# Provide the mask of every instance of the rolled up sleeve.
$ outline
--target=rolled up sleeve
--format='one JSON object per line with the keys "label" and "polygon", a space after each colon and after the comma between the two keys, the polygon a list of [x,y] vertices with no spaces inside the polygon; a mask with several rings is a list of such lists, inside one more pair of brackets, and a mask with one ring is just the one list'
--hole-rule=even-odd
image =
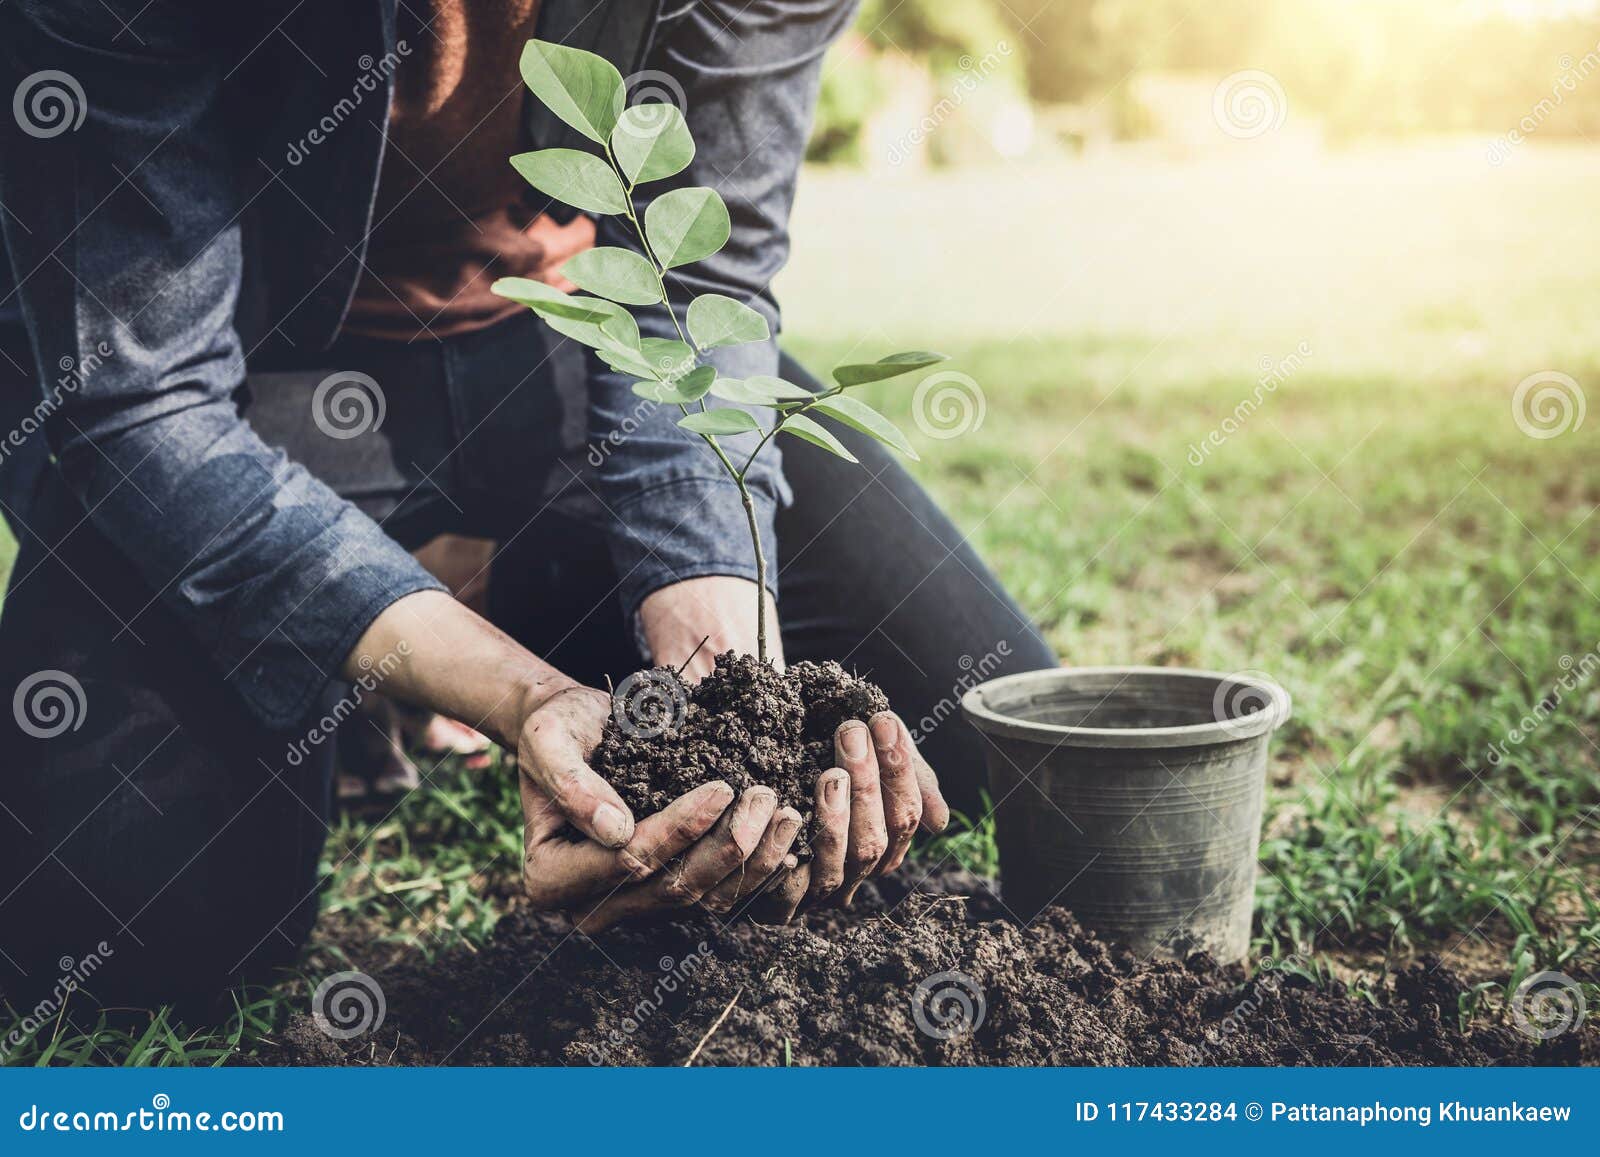
{"label": "rolled up sleeve", "polygon": [[[0,55],[7,91],[45,69],[70,77],[82,89],[83,122],[73,131],[47,135],[26,132],[20,119],[6,122],[0,180],[6,246],[39,365],[46,436],[60,471],[96,529],[126,555],[259,719],[283,727],[302,717],[372,619],[391,601],[438,584],[378,526],[257,436],[242,418],[234,396],[245,371],[233,315],[240,277],[239,217],[252,194],[234,163],[240,143],[230,131],[221,90],[229,53],[227,11],[208,4],[172,4],[149,10],[134,0],[20,0],[0,8]],[[139,37],[117,35],[137,16]]]}
{"label": "rolled up sleeve", "polygon": [[[691,297],[718,292],[743,302],[766,317],[773,337],[767,341],[715,349],[707,355],[720,376],[738,378],[777,374],[780,315],[770,284],[788,258],[788,217],[813,115],[824,52],[855,14],[855,0],[812,0],[805,2],[709,0],[686,7],[664,31],[646,66],[671,77],[683,92],[682,108],[696,142],[696,157],[682,175],[638,190],[654,197],[679,186],[703,185],[715,188],[729,206],[730,240],[717,255],[671,272],[667,283],[680,319]],[[590,444],[601,449],[601,494],[617,517],[610,544],[620,574],[622,606],[631,619],[650,592],[676,581],[712,573],[757,578],[747,518],[737,487],[701,439],[677,428],[678,409],[643,401],[632,394],[628,377],[608,371],[595,359],[591,389]],[[776,558],[776,511],[792,497],[782,473],[781,449],[774,438],[746,476],[769,561]],[[599,224],[600,244],[641,248],[625,219],[606,217]],[[640,314],[641,333],[647,337],[675,337],[677,330],[663,308]],[[736,464],[748,457],[756,435],[721,439]],[[766,575],[776,595],[776,565]],[[751,411],[770,425],[771,411]]]}

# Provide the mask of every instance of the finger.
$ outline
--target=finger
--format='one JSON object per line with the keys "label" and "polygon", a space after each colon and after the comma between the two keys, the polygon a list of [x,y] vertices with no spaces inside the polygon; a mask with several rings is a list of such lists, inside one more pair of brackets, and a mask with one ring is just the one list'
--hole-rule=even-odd
{"label": "finger", "polygon": [[851,783],[849,833],[845,861],[845,904],[853,896],[855,886],[872,871],[887,849],[887,837],[884,819],[880,775],[867,724],[852,720],[841,725],[835,735],[836,757],[840,765],[849,775]]}
{"label": "finger", "polygon": [[718,781],[697,787],[638,824],[633,841],[622,851],[614,851],[589,840],[573,841],[560,832],[534,837],[532,824],[525,852],[523,879],[525,893],[536,910],[568,907],[625,881],[644,879],[707,832],[716,822],[733,798],[732,788]]}
{"label": "finger", "polygon": [[849,775],[843,769],[833,768],[819,777],[816,792],[815,820],[811,837],[813,855],[806,899],[808,906],[820,904],[839,891],[844,883],[844,863],[847,846],[850,811],[848,791]]}
{"label": "finger", "polygon": [[951,812],[948,804],[944,798],[935,772],[913,745],[914,773],[920,790],[922,806],[921,827],[932,835],[941,832],[949,825]]}
{"label": "finger", "polygon": [[812,863],[808,862],[778,873],[762,893],[751,901],[747,912],[755,922],[770,924],[785,924],[791,921],[808,892],[811,878]]}
{"label": "finger", "polygon": [[776,795],[770,788],[758,787],[747,790],[732,807],[726,809],[708,834],[690,847],[680,860],[670,863],[644,883],[625,886],[612,893],[578,921],[578,930],[591,934],[622,920],[650,912],[684,907],[695,903],[748,858],[758,844],[776,807]]}
{"label": "finger", "polygon": [[651,874],[682,853],[711,829],[734,799],[733,789],[721,780],[697,786],[670,803],[667,808],[637,823],[634,837],[619,855],[624,867],[637,879]]}
{"label": "finger", "polygon": [[922,816],[923,804],[915,769],[916,754],[912,739],[900,719],[892,712],[886,711],[873,716],[870,725],[879,771],[888,849],[876,869],[878,874],[884,874],[898,867],[903,860]]}
{"label": "finger", "polygon": [[533,759],[527,773],[550,798],[557,810],[585,835],[610,848],[622,848],[634,835],[634,818],[616,791],[587,764],[584,752],[571,734],[551,724],[544,724],[530,737]]}
{"label": "finger", "polygon": [[[668,899],[683,904],[699,902],[720,882],[736,871],[741,871],[759,846],[777,807],[776,793],[770,788],[759,786],[747,789],[730,813],[728,840],[702,841],[689,849],[675,868],[670,866],[663,874],[663,893]],[[675,884],[666,879],[675,873],[678,878]]]}
{"label": "finger", "polygon": [[783,807],[774,812],[760,841],[749,859],[707,893],[704,904],[714,912],[725,913],[731,910],[736,902],[756,892],[782,866],[799,831],[800,815],[793,807]]}

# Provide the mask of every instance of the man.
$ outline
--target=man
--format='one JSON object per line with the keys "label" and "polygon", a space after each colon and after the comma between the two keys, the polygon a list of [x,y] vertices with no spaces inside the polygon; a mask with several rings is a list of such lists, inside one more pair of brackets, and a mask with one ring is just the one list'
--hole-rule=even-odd
{"label": "man", "polygon": [[[701,447],[592,358],[486,289],[501,274],[561,282],[560,261],[592,243],[631,244],[609,219],[597,223],[531,194],[505,163],[509,154],[561,142],[560,126],[528,104],[515,66],[531,35],[595,51],[677,89],[700,152],[681,182],[717,186],[732,211],[732,240],[716,258],[685,270],[683,292],[726,292],[778,320],[768,285],[787,255],[786,222],[826,46],[851,19],[853,4],[831,0],[684,3],[420,0],[241,6],[135,0],[17,0],[0,10],[0,41],[17,114],[0,165],[9,292],[31,342],[51,459],[8,515],[22,542],[0,623],[0,686],[15,698],[0,739],[0,950],[16,971],[7,992],[53,983],[58,959],[112,943],[95,996],[132,1004],[199,994],[292,957],[314,920],[320,854],[329,811],[328,730],[365,686],[473,725],[516,753],[526,829],[524,883],[536,906],[574,910],[586,930],[698,901],[726,913],[760,899],[772,919],[848,898],[863,877],[898,865],[917,827],[941,828],[948,808],[924,756],[949,769],[951,801],[972,808],[982,759],[973,734],[949,722],[917,749],[898,715],[845,725],[819,791],[817,860],[788,867],[798,817],[767,790],[708,785],[641,819],[585,763],[610,708],[598,685],[653,660],[702,676],[719,650],[754,650],[754,573],[739,496]],[[1010,670],[1053,662],[1034,630],[923,492],[872,443],[845,435],[865,470],[804,446],[766,454],[749,475],[764,533],[777,544],[781,647],[788,658],[837,658],[871,674],[911,720],[947,699],[974,655],[997,650]],[[447,595],[407,551],[446,531],[501,540],[490,623]],[[770,343],[718,351],[720,372],[811,379]],[[62,91],[69,122],[50,121],[40,91]],[[54,388],[52,366],[83,367],[71,389]],[[668,333],[665,313],[641,321],[646,333]]]}

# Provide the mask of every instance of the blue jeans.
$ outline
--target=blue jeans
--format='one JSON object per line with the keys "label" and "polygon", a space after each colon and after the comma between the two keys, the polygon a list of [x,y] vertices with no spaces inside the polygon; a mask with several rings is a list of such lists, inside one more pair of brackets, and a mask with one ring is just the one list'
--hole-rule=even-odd
{"label": "blue jeans", "polygon": [[[258,725],[196,644],[110,544],[96,534],[53,470],[45,472],[27,510],[27,529],[0,620],[0,689],[6,696],[39,672],[66,673],[82,690],[81,701],[61,700],[78,726],[50,736],[48,722],[0,711],[0,989],[17,1004],[57,983],[61,957],[104,959],[87,988],[103,1003],[141,1004],[198,997],[295,957],[316,918],[319,861],[331,808],[330,730],[315,719],[281,733]],[[586,444],[583,353],[570,343],[548,346],[549,332],[529,314],[457,340],[406,345],[346,338],[313,366],[250,367],[261,401],[240,400],[257,431],[378,521],[408,549],[448,530],[500,541],[490,592],[492,617],[524,644],[587,684],[618,681],[642,661],[615,594],[620,582],[601,531],[609,515],[591,483],[601,443]],[[920,740],[954,807],[975,815],[984,778],[981,743],[954,705],[976,679],[1055,664],[1037,631],[927,495],[877,443],[841,430],[860,467],[793,440],[783,458],[795,501],[778,516],[779,607],[788,659],[837,659],[881,684]],[[387,413],[377,428],[348,439],[328,437],[313,420],[313,395],[331,367],[366,374],[381,385]],[[784,376],[807,384],[806,371],[786,358]]]}

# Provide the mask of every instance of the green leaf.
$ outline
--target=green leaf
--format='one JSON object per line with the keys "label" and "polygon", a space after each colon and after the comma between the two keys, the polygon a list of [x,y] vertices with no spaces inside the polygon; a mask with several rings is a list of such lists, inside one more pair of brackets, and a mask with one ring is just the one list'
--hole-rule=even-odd
{"label": "green leaf", "polygon": [[619,71],[604,58],[588,52],[541,40],[528,40],[520,59],[520,71],[525,84],[551,112],[571,127],[598,143],[607,141],[617,124],[625,102],[625,86]]}
{"label": "green leaf", "polygon": [[684,405],[700,400],[711,390],[716,379],[716,372],[714,366],[704,365],[695,368],[674,382],[642,381],[634,384],[632,390],[637,395],[657,402]]}
{"label": "green leaf", "polygon": [[602,339],[606,344],[596,345],[597,356],[612,369],[639,378],[651,378],[650,367],[636,351],[624,349],[606,339]]}
{"label": "green leaf", "polygon": [[693,349],[681,340],[665,338],[644,338],[639,345],[646,362],[652,367],[649,376],[660,381],[674,381],[696,367],[697,362]]}
{"label": "green leaf", "polygon": [[592,155],[574,149],[555,148],[515,155],[509,159],[511,164],[530,184],[547,195],[580,210],[605,214],[622,214],[627,210],[626,195],[615,173],[606,162]]}
{"label": "green leaf", "polygon": [[833,370],[833,377],[839,385],[848,387],[887,379],[928,367],[946,360],[946,355],[928,351],[909,351],[888,356],[872,363],[843,365]]}
{"label": "green leaf", "polygon": [[695,153],[695,145],[681,112],[669,103],[653,102],[630,107],[623,112],[611,137],[611,147],[620,167],[631,183],[636,184],[658,180],[674,175],[688,166]]}
{"label": "green leaf", "polygon": [[698,366],[681,377],[675,384],[680,393],[688,396],[691,401],[697,401],[706,396],[718,376],[714,366],[707,364]]}
{"label": "green leaf", "polygon": [[636,322],[628,311],[618,304],[599,298],[569,295],[542,283],[520,278],[502,278],[491,286],[493,292],[531,307],[555,331],[598,350],[611,367],[651,377],[651,368],[639,352],[640,337]]}
{"label": "green leaf", "polygon": [[544,317],[559,317],[596,326],[612,317],[608,310],[588,303],[594,300],[570,295],[541,282],[523,278],[508,277],[497,279],[491,286],[491,292],[525,305]]}
{"label": "green leaf", "polygon": [[611,314],[599,327],[603,334],[613,342],[633,351],[638,351],[641,344],[640,332],[636,321],[631,313],[624,308],[613,303],[596,298],[589,298],[585,300],[603,304],[611,310]]}
{"label": "green leaf", "polygon": [[771,336],[767,320],[762,314],[731,297],[713,293],[699,296],[692,300],[687,311],[687,328],[692,338],[704,349],[764,340]]}
{"label": "green leaf", "polygon": [[777,378],[761,376],[754,376],[748,379],[718,378],[710,392],[715,396],[736,403],[774,407],[792,402],[811,399],[814,395],[799,387]]}
{"label": "green leaf", "polygon": [[658,304],[662,299],[654,268],[648,260],[634,251],[618,247],[603,246],[581,252],[568,259],[561,268],[562,274],[580,287],[615,302],[641,306]]}
{"label": "green leaf", "polygon": [[704,187],[691,187],[671,191],[652,201],[645,211],[645,230],[651,249],[665,268],[672,268],[700,260],[718,251],[728,240],[732,228],[725,203],[715,190]]}
{"label": "green leaf", "polygon": [[771,395],[774,402],[788,403],[793,402],[804,402],[812,400],[816,395],[811,391],[780,378],[763,375],[753,375],[745,380],[751,388]]}
{"label": "green leaf", "polygon": [[689,414],[678,420],[677,424],[681,427],[700,434],[715,436],[733,435],[760,430],[760,426],[752,415],[740,409],[717,408]]}
{"label": "green leaf", "polygon": [[780,432],[791,434],[831,452],[853,463],[859,460],[827,429],[803,414],[796,414],[788,417],[782,425]]}
{"label": "green leaf", "polygon": [[817,401],[810,409],[827,415],[869,436],[914,460],[919,457],[903,433],[893,422],[870,406],[853,397],[843,394]]}

